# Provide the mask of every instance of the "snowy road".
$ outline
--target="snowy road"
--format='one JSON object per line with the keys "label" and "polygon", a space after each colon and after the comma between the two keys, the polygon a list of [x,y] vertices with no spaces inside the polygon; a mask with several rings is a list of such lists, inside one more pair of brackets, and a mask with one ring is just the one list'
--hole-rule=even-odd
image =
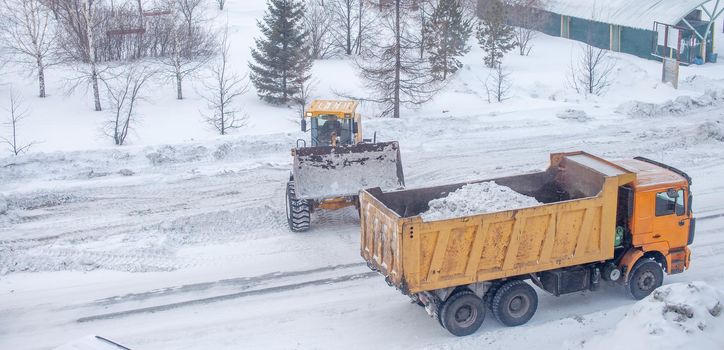
{"label": "snowy road", "polygon": [[[311,232],[292,235],[285,226],[283,190],[290,164],[289,148],[295,138],[291,135],[273,135],[222,143],[66,154],[33,155],[0,168],[1,189],[10,207],[0,218],[0,349],[46,349],[88,334],[99,334],[136,349],[311,348],[387,348],[466,348],[485,343],[494,348],[519,349],[535,343],[542,348],[576,348],[588,337],[606,330],[618,321],[632,303],[618,287],[557,298],[540,292],[539,311],[528,325],[506,329],[490,317],[475,335],[461,339],[452,337],[433,320],[363,265],[359,253],[357,214],[352,210],[316,215]],[[549,152],[580,149],[607,157],[647,156],[687,170],[694,179],[695,209],[700,218],[690,271],[666,279],[666,283],[701,280],[724,289],[724,273],[720,272],[724,251],[724,144],[702,132],[700,126],[714,116],[721,118],[720,108],[704,108],[686,117],[635,118],[603,110],[587,123],[556,118],[554,110],[523,111],[492,115],[422,115],[415,119],[369,121],[367,127],[400,142],[407,183],[410,187],[493,177],[544,168]]]}

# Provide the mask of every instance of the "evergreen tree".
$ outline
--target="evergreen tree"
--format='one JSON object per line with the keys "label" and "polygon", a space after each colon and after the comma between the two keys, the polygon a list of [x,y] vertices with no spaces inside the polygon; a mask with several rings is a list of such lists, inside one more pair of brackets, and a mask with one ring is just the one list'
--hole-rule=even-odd
{"label": "evergreen tree", "polygon": [[463,9],[459,0],[452,0],[448,1],[441,1],[435,9],[429,20],[425,24],[425,36],[427,39],[425,43],[425,48],[428,53],[431,66],[431,72],[437,79],[445,80],[449,74],[456,72],[462,65],[458,58],[468,52],[470,48],[466,43],[472,31],[471,21],[464,18]]}
{"label": "evergreen tree", "polygon": [[512,50],[516,45],[514,38],[514,29],[506,23],[505,4],[499,0],[490,0],[483,10],[482,20],[478,25],[477,34],[477,38],[481,48],[486,52],[484,59],[485,64],[490,68],[494,68],[501,63],[504,54]]}
{"label": "evergreen tree", "polygon": [[252,49],[252,57],[255,62],[249,62],[250,74],[250,79],[256,88],[257,93],[262,100],[276,104],[290,102],[300,91],[302,86],[310,77],[310,71],[312,63],[309,47],[306,41],[307,36],[303,22],[305,8],[301,0],[267,0],[267,11],[262,22],[258,20],[257,24],[262,33],[262,38],[255,38],[255,44],[256,48]]}

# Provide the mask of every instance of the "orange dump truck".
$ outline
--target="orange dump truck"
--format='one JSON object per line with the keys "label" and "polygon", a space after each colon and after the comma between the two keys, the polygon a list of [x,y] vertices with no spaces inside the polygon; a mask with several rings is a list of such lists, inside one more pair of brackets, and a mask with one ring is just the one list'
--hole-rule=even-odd
{"label": "orange dump truck", "polygon": [[[526,323],[535,313],[538,301],[536,292],[531,283],[556,296],[586,290],[594,290],[603,281],[621,283],[635,299],[642,299],[662,284],[664,272],[671,274],[682,272],[689,267],[691,245],[694,235],[694,221],[691,209],[690,177],[680,170],[645,158],[610,161],[582,152],[552,154],[550,167],[542,172],[473,182],[389,192],[373,189],[360,191],[361,239],[361,254],[371,268],[385,276],[387,282],[421,305],[451,333],[460,336],[471,334],[479,328],[488,310],[504,325],[514,326]],[[535,198],[541,204],[536,206],[426,222],[420,214],[427,211],[431,200],[444,197],[468,184],[493,181],[518,193]]]}

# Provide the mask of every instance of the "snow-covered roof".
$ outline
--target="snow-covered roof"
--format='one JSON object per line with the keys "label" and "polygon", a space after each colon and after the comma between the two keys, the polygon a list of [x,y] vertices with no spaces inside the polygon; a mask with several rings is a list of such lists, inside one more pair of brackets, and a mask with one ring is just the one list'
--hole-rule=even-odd
{"label": "snow-covered roof", "polygon": [[635,28],[650,30],[653,28],[654,22],[658,22],[675,25],[691,12],[708,0],[547,0],[544,5],[548,11],[564,15]]}

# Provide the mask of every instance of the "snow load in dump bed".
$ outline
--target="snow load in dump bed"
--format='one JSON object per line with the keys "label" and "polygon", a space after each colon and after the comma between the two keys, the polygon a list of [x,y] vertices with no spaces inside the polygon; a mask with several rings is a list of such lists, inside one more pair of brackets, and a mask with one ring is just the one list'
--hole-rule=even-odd
{"label": "snow load in dump bed", "polygon": [[[541,205],[565,201],[594,197],[598,196],[601,192],[606,178],[613,177],[620,177],[619,186],[635,180],[635,174],[620,166],[584,152],[551,154],[551,165],[546,171],[507,177],[432,187],[389,192],[384,192],[383,188],[373,188],[366,191],[402,218],[408,218],[420,215],[430,210],[429,203],[444,198],[467,185],[493,182],[498,185],[506,187],[521,195],[533,198]],[[479,213],[491,213],[504,210],[484,210]]]}
{"label": "snow load in dump bed", "polygon": [[332,147],[328,146],[298,148],[293,150],[294,160],[293,172],[295,184],[296,196],[301,199],[320,199],[333,197],[356,196],[360,190],[365,188],[376,187],[386,190],[392,190],[404,187],[404,180],[398,142],[383,142],[385,143],[362,144]]}

